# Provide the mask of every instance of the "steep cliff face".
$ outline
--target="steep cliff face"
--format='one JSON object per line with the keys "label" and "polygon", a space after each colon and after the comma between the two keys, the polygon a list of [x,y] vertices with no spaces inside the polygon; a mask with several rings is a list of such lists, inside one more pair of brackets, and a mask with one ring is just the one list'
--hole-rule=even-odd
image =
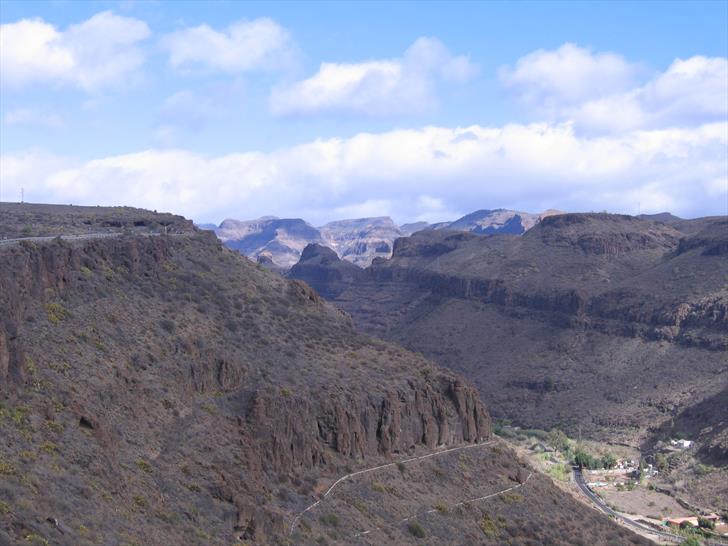
{"label": "steep cliff face", "polygon": [[306,282],[325,298],[334,298],[353,282],[366,276],[363,269],[347,261],[340,259],[334,250],[322,245],[310,244],[304,250],[298,263],[291,268],[287,275],[291,278],[299,279]]}
{"label": "steep cliff face", "polygon": [[[4,441],[0,449],[0,499],[6,508],[0,514],[0,539],[20,540],[29,535],[47,536],[54,544],[84,544],[111,538],[149,544],[189,543],[228,544],[237,537],[262,542],[284,536],[293,514],[307,504],[316,482],[339,476],[344,466],[369,464],[425,449],[485,440],[491,436],[490,419],[474,388],[412,353],[355,333],[348,317],[327,304],[304,283],[283,280],[223,247],[210,232],[191,232],[173,236],[112,236],[102,239],[20,243],[0,247],[0,428]],[[60,528],[45,522],[48,516],[59,520]]]}
{"label": "steep cliff face", "polygon": [[[728,348],[724,334],[728,330],[727,297],[721,271],[726,266],[718,251],[728,239],[727,222],[716,221],[697,235],[685,237],[672,228],[626,216],[565,214],[546,218],[535,228],[518,240],[500,236],[487,239],[461,233],[445,233],[440,236],[424,233],[395,241],[393,260],[376,262],[367,272],[375,282],[405,282],[441,296],[472,299],[504,306],[527,308],[551,313],[560,320],[608,333],[666,340],[720,350]],[[671,290],[655,291],[658,284]]]}

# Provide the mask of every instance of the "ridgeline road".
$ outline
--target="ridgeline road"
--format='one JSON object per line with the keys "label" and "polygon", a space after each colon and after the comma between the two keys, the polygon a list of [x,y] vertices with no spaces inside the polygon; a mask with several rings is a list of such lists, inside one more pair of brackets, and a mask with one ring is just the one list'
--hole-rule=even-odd
{"label": "ridgeline road", "polygon": [[327,498],[340,483],[353,477],[395,466],[402,464],[406,464],[463,450],[475,448],[493,444],[497,440],[491,440],[486,442],[457,447],[435,452],[425,455],[397,461],[390,463],[369,468],[345,475],[336,480],[318,500],[310,505],[294,517],[290,527],[289,536],[293,534],[295,528],[303,515],[314,508]]}
{"label": "ridgeline road", "polygon": [[57,239],[72,241],[73,240],[95,239],[113,237],[124,235],[121,233],[89,233],[91,234],[71,235],[46,236],[5,239],[0,239],[0,246],[11,246],[15,244],[18,244],[24,241],[31,242],[48,242]]}
{"label": "ridgeline road", "polygon": [[653,536],[656,536],[663,540],[681,544],[686,538],[674,534],[657,530],[629,519],[611,509],[603,499],[597,495],[587,486],[580,468],[574,466],[573,471],[575,481],[580,489],[595,506],[598,509],[607,515],[612,517],[628,526],[639,530],[643,533],[648,533]]}
{"label": "ridgeline road", "polygon": [[73,235],[40,236],[36,237],[30,237],[7,239],[0,239],[0,247],[7,246],[11,246],[25,242],[51,242],[57,239],[65,241],[92,240],[97,239],[110,238],[126,236],[162,236],[175,237],[189,235],[193,233],[175,233],[153,232],[131,232],[127,233],[121,232],[103,232],[101,233],[93,233]]}

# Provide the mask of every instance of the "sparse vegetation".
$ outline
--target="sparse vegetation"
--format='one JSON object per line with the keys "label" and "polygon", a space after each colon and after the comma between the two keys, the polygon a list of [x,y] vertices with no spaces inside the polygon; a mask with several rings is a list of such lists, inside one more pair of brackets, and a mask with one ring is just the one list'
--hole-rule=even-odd
{"label": "sparse vegetation", "polygon": [[25,536],[25,542],[31,545],[38,546],[49,546],[49,541],[40,535],[35,533],[32,533]]}
{"label": "sparse vegetation", "polygon": [[137,467],[141,470],[146,473],[150,473],[152,472],[152,468],[149,462],[145,460],[140,458],[141,459],[137,459],[135,463]]}
{"label": "sparse vegetation", "polygon": [[520,494],[516,492],[507,492],[500,496],[502,500],[505,504],[521,503],[524,501],[524,497]]}
{"label": "sparse vegetation", "polygon": [[491,516],[492,515],[485,513],[479,523],[479,525],[481,530],[486,537],[491,538],[495,538],[500,536],[502,524]]}
{"label": "sparse vegetation", "polygon": [[54,302],[46,305],[46,312],[48,320],[53,324],[57,324],[68,317],[68,311],[60,303]]}
{"label": "sparse vegetation", "polygon": [[41,444],[41,450],[46,453],[49,454],[54,455],[58,453],[59,451],[59,446],[55,443],[50,441],[46,441]]}
{"label": "sparse vegetation", "polygon": [[426,533],[423,527],[418,523],[413,521],[408,523],[407,529],[414,537],[419,538],[426,538]]}
{"label": "sparse vegetation", "polygon": [[15,466],[1,459],[0,460],[0,476],[6,476],[13,475],[17,472]]}
{"label": "sparse vegetation", "polygon": [[338,527],[339,523],[339,518],[336,514],[330,513],[325,515],[320,518],[321,523],[327,526],[334,527]]}

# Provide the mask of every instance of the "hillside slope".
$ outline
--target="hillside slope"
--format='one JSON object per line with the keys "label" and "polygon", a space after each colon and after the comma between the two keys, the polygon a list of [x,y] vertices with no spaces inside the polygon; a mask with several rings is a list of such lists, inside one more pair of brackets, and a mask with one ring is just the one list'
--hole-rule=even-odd
{"label": "hillside slope", "polygon": [[[284,280],[223,247],[210,232],[199,232],[181,218],[172,218],[174,235],[117,233],[107,238],[24,242],[0,246],[0,435],[0,543],[103,544],[276,544],[351,543],[351,535],[370,521],[352,520],[342,507],[338,525],[322,524],[336,505],[322,505],[321,512],[289,534],[292,520],[342,474],[445,447],[474,445],[491,437],[490,419],[472,386],[417,355],[356,333],[347,317],[321,300],[306,284]],[[558,493],[539,477],[533,482],[553,495],[548,514],[516,528],[546,498],[540,494],[502,508],[497,531],[519,532],[515,545],[552,535],[556,544],[573,543],[570,527],[554,531],[553,519],[579,512],[595,521],[589,529],[578,531],[587,544],[605,544],[615,536],[623,543],[645,543]],[[525,469],[509,452],[476,445],[492,466],[470,483],[473,491],[523,480]],[[410,484],[428,492],[437,478],[455,500],[459,490],[449,486],[475,470],[464,462]],[[391,518],[405,508],[402,497],[425,500],[414,491],[402,490],[379,503],[380,518]],[[450,532],[476,532],[484,515],[466,515],[448,522]],[[415,543],[415,536],[405,532],[397,543]],[[49,212],[48,224],[62,224],[55,212]]]}
{"label": "hillside slope", "polygon": [[689,236],[671,226],[624,216],[596,214],[568,214],[546,218],[521,237],[500,235],[481,237],[462,232],[426,231],[396,241],[392,260],[375,262],[364,275],[344,289],[339,282],[334,302],[353,316],[355,323],[368,332],[403,343],[473,380],[496,416],[512,418],[521,425],[547,428],[554,426],[615,439],[641,441],[677,412],[717,394],[728,385],[726,362],[728,351],[728,219],[696,220],[701,229]]}

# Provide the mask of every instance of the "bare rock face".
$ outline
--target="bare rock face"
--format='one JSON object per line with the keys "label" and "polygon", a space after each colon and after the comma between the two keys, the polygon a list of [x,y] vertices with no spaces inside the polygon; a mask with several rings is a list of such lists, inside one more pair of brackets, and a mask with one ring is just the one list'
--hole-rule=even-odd
{"label": "bare rock face", "polygon": [[392,250],[392,242],[403,233],[390,217],[376,217],[336,221],[328,223],[320,228],[323,237],[327,245],[334,249],[341,258],[361,267],[365,267],[371,264],[373,260],[379,257],[387,258],[391,256]]}
{"label": "bare rock face", "polygon": [[274,265],[284,270],[289,268],[297,262],[304,247],[311,242],[324,243],[320,231],[301,219],[282,219],[274,217],[263,217],[256,220],[242,221],[231,219],[226,220],[214,231],[220,239],[230,248],[237,250],[243,254],[257,260],[261,256],[268,258]]}
{"label": "bare rock face", "polygon": [[444,394],[428,383],[423,382],[403,390],[385,392],[382,398],[350,393],[330,393],[329,397],[313,402],[295,397],[285,398],[267,393],[256,393],[247,418],[254,435],[261,441],[260,449],[272,456],[262,464],[280,472],[323,465],[331,458],[331,450],[347,458],[360,459],[411,452],[420,444],[432,448],[439,445],[452,445],[466,441],[473,442],[482,441],[490,436],[491,422],[473,388],[456,382],[442,386],[447,389]]}
{"label": "bare rock face", "polygon": [[675,250],[682,236],[678,231],[663,224],[656,224],[625,215],[597,214],[586,215],[582,214],[563,214],[543,218],[537,234],[546,245],[559,245],[580,248],[585,254],[614,256],[635,251],[656,250],[667,252]]}
{"label": "bare rock face", "polygon": [[502,209],[490,210],[486,209],[476,211],[452,222],[445,222],[437,225],[434,229],[443,229],[465,231],[481,235],[504,234],[521,235],[546,218],[563,213],[557,210],[549,210],[538,214]]}
{"label": "bare rock face", "polygon": [[322,245],[314,244],[309,244],[304,250],[298,263],[293,266],[286,276],[290,278],[303,280],[325,298],[333,298],[351,283],[358,279],[366,276],[362,269],[348,261],[340,259],[334,250]]}

